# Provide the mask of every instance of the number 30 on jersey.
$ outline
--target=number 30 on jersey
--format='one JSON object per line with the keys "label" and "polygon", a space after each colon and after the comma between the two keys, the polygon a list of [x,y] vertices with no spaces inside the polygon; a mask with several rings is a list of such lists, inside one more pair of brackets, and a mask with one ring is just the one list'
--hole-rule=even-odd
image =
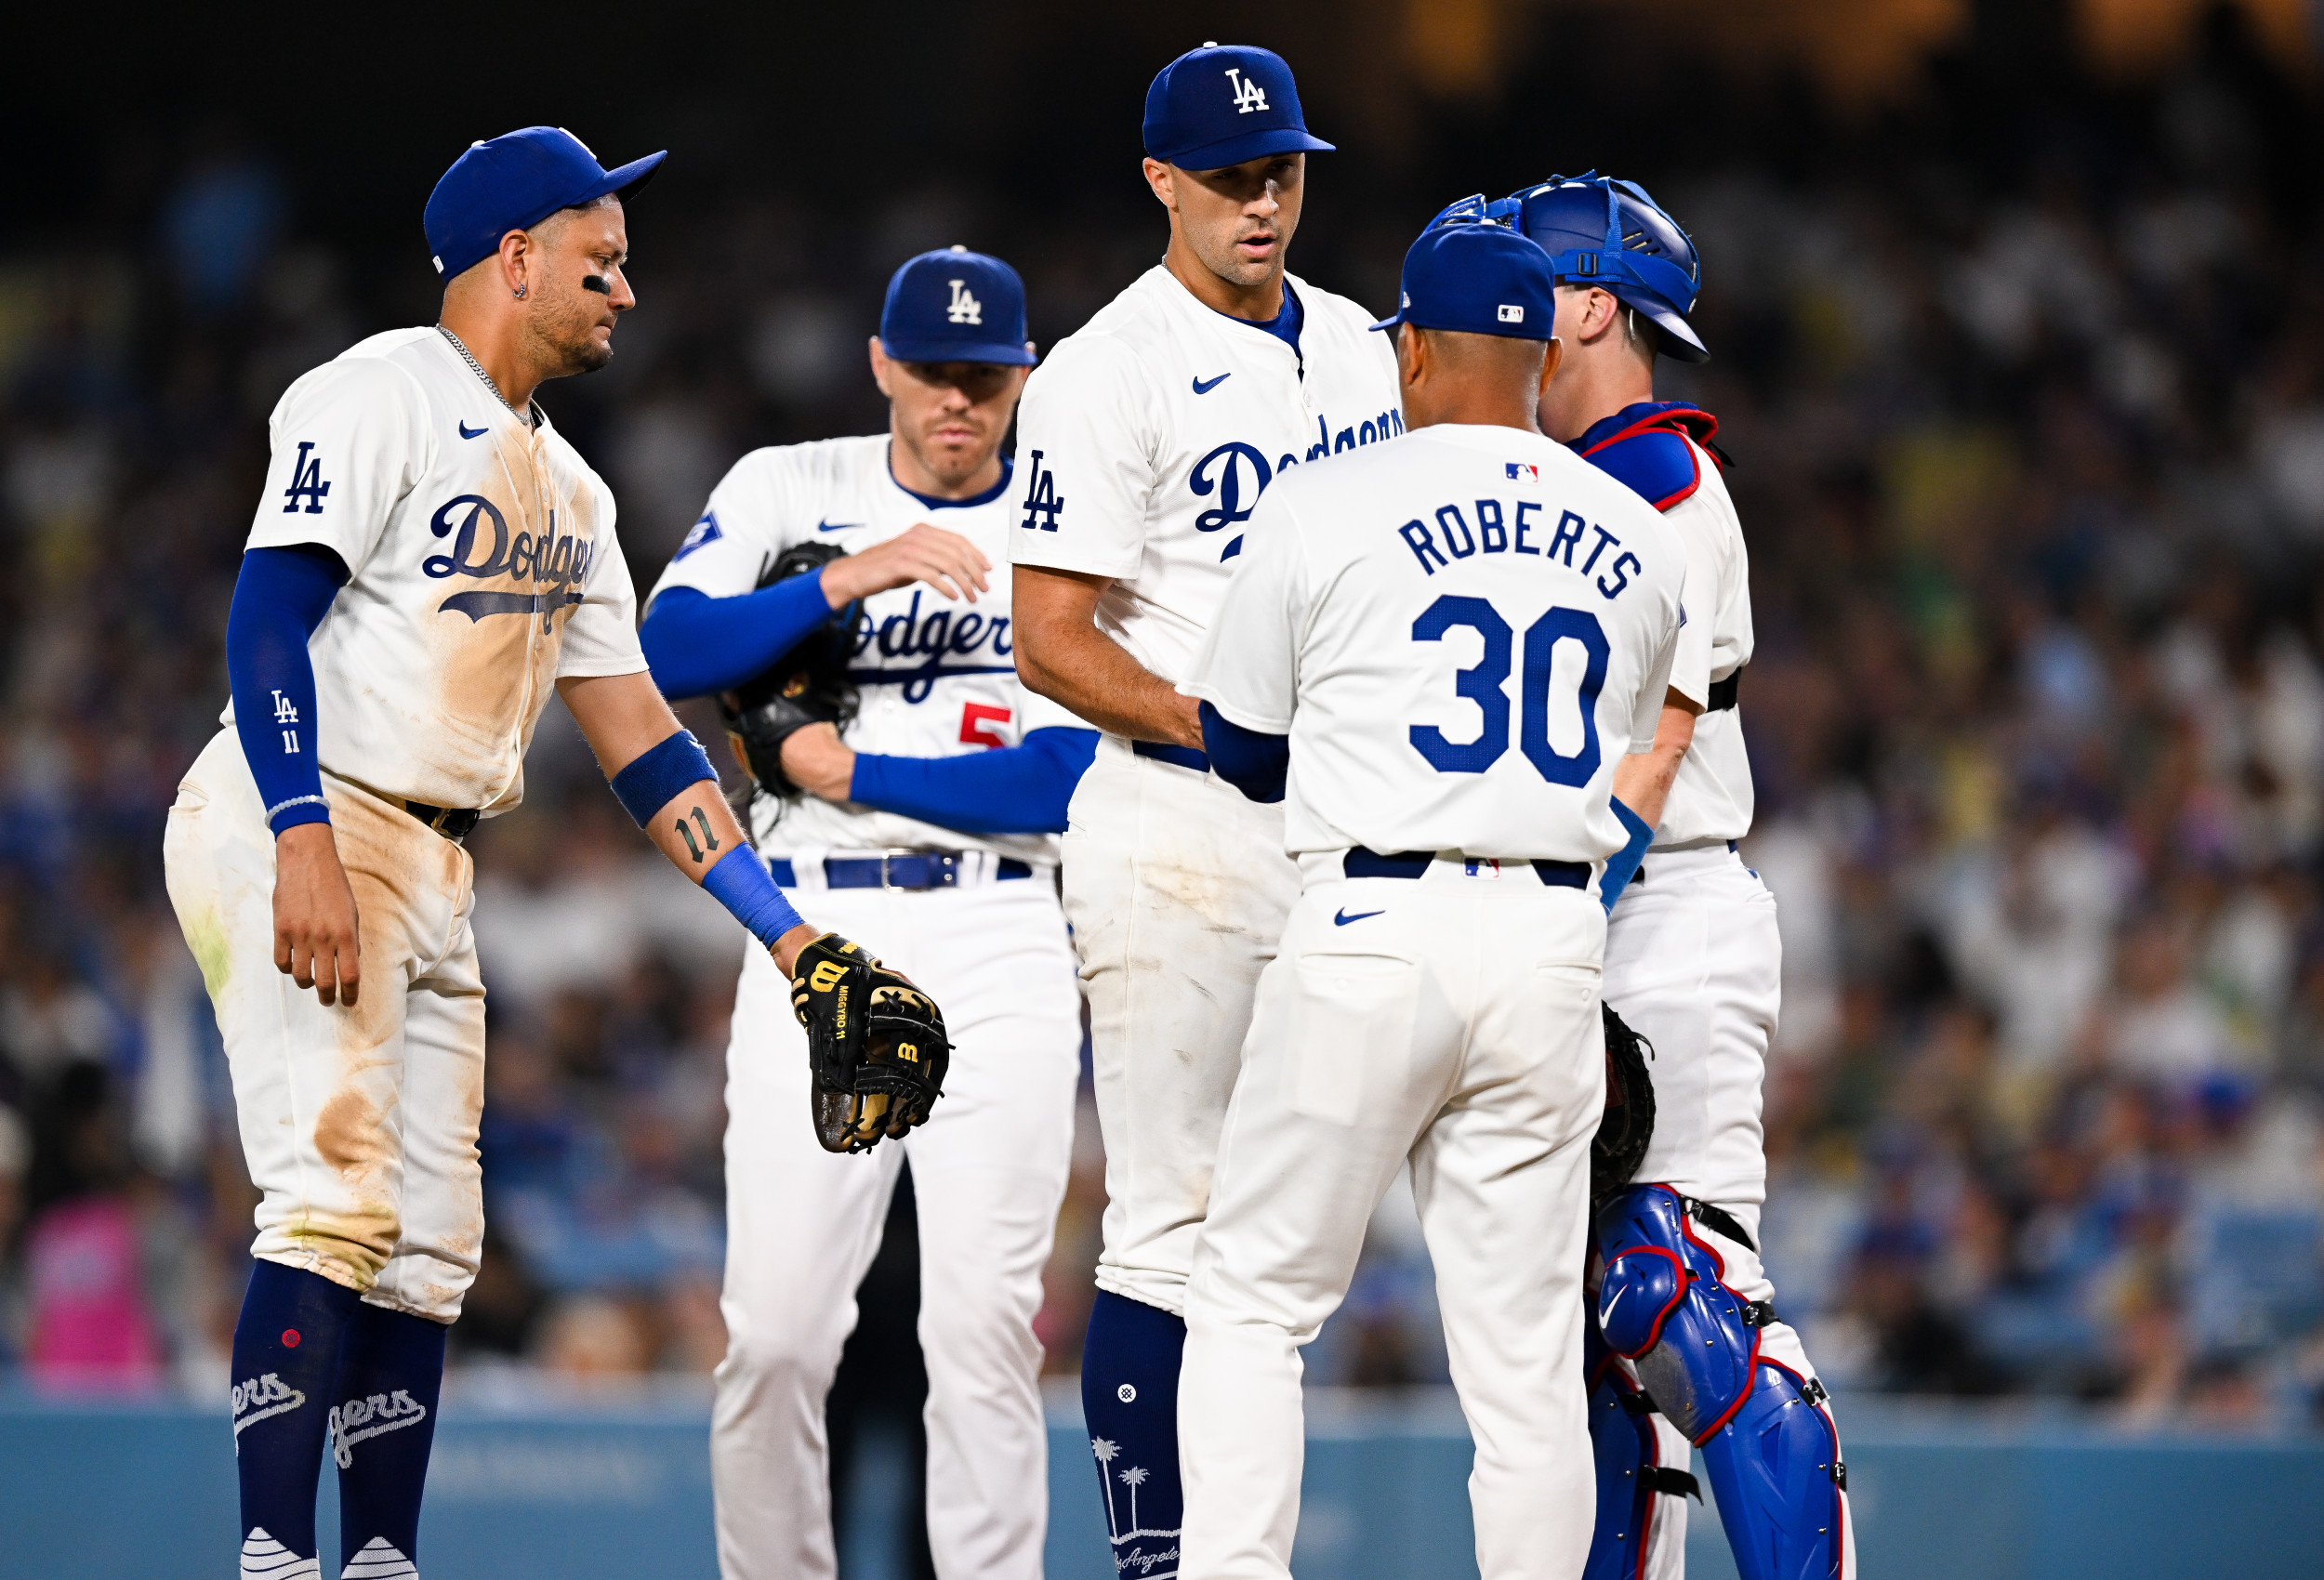
{"label": "number 30 on jersey", "polygon": [[[1594,708],[1605,679],[1610,648],[1597,616],[1585,610],[1551,608],[1525,629],[1522,641],[1517,739],[1519,749],[1548,783],[1574,788],[1587,784],[1601,764],[1601,750]],[[1482,727],[1469,742],[1450,742],[1434,724],[1413,724],[1407,731],[1412,746],[1439,772],[1484,773],[1508,751],[1511,706],[1504,686],[1512,671],[1513,633],[1511,625],[1486,599],[1448,594],[1436,599],[1412,624],[1413,640],[1437,642],[1455,627],[1473,630],[1483,641],[1479,662],[1455,673],[1455,691],[1478,708]],[[1550,743],[1551,684],[1556,646],[1568,640],[1578,643],[1587,662],[1576,692],[1581,725],[1581,744],[1571,754],[1559,754]]]}

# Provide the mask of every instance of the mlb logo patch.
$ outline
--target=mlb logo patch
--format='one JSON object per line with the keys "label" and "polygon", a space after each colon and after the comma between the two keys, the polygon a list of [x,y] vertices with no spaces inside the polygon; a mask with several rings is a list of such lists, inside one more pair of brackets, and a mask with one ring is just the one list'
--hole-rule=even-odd
{"label": "mlb logo patch", "polygon": [[1505,478],[1512,480],[1528,479],[1538,481],[1539,471],[1538,465],[1523,463],[1505,463]]}
{"label": "mlb logo patch", "polygon": [[1498,304],[1498,311],[1499,322],[1512,323],[1522,323],[1525,315],[1525,309],[1522,305],[1512,304]]}
{"label": "mlb logo patch", "polygon": [[673,556],[673,560],[681,560],[699,548],[722,537],[722,531],[713,512],[706,511],[693,526]]}

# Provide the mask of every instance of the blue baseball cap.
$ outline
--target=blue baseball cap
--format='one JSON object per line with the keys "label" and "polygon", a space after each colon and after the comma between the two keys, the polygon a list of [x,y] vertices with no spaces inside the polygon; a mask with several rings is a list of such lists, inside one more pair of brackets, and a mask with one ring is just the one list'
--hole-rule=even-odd
{"label": "blue baseball cap", "polygon": [[1444,225],[1424,231],[1406,254],[1399,311],[1370,326],[1378,331],[1406,323],[1426,328],[1544,341],[1552,338],[1555,309],[1555,281],[1550,257],[1538,244],[1500,224],[1482,222]]}
{"label": "blue baseball cap", "polygon": [[925,363],[956,362],[1030,365],[1036,361],[1028,349],[1024,288],[1017,272],[1001,259],[957,246],[915,256],[896,271],[889,284],[880,319],[879,340],[888,356],[900,361]]}
{"label": "blue baseball cap", "polygon": [[610,194],[626,198],[645,184],[666,157],[666,151],[654,153],[608,172],[579,138],[560,127],[532,126],[470,145],[440,178],[426,204],[423,222],[433,262],[440,275],[448,282],[495,252],[508,230],[529,229],[562,208],[585,204]]}
{"label": "blue baseball cap", "polygon": [[1329,151],[1334,146],[1307,133],[1291,71],[1279,56],[1260,47],[1208,44],[1171,61],[1155,76],[1147,94],[1143,125],[1143,142],[1148,156],[1182,168],[1204,170],[1222,168],[1262,156],[1296,151]]}

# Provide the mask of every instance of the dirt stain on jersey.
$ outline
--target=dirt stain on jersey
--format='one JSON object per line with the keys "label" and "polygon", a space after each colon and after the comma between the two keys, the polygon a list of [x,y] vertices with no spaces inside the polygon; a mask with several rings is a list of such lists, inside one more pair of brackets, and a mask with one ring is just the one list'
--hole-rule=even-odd
{"label": "dirt stain on jersey", "polygon": [[531,612],[508,611],[474,614],[444,608],[432,627],[437,714],[448,727],[442,770],[455,782],[475,784],[473,807],[510,806],[522,797],[522,759],[556,678],[564,628],[575,606],[567,599],[582,588],[575,568],[591,562],[596,549],[599,499],[586,475],[556,467],[544,443],[512,430],[499,441],[500,475],[479,491],[501,514],[508,533],[504,552],[491,554],[492,544],[471,546],[472,562],[495,565],[490,575],[463,575],[444,581],[443,600],[468,594],[503,595],[535,601]]}

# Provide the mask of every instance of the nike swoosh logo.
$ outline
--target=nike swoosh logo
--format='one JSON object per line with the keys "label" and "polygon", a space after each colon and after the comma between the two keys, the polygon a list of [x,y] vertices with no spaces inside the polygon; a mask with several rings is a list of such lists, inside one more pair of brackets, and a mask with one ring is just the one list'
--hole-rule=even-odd
{"label": "nike swoosh logo", "polygon": [[844,522],[833,523],[826,520],[819,520],[816,531],[824,533],[842,531],[862,526],[864,523]]}
{"label": "nike swoosh logo", "polygon": [[1192,385],[1194,392],[1197,395],[1207,394],[1231,376],[1231,372],[1222,374],[1207,381],[1199,377],[1194,378]]}
{"label": "nike swoosh logo", "polygon": [[463,420],[459,420],[456,425],[461,437],[465,440],[471,440],[484,435],[489,429],[484,427],[480,427],[471,431]]}
{"label": "nike swoosh logo", "polygon": [[1335,914],[1334,919],[1335,925],[1343,927],[1352,923],[1384,914],[1384,909],[1367,913],[1361,913],[1352,915],[1348,914],[1342,908]]}

